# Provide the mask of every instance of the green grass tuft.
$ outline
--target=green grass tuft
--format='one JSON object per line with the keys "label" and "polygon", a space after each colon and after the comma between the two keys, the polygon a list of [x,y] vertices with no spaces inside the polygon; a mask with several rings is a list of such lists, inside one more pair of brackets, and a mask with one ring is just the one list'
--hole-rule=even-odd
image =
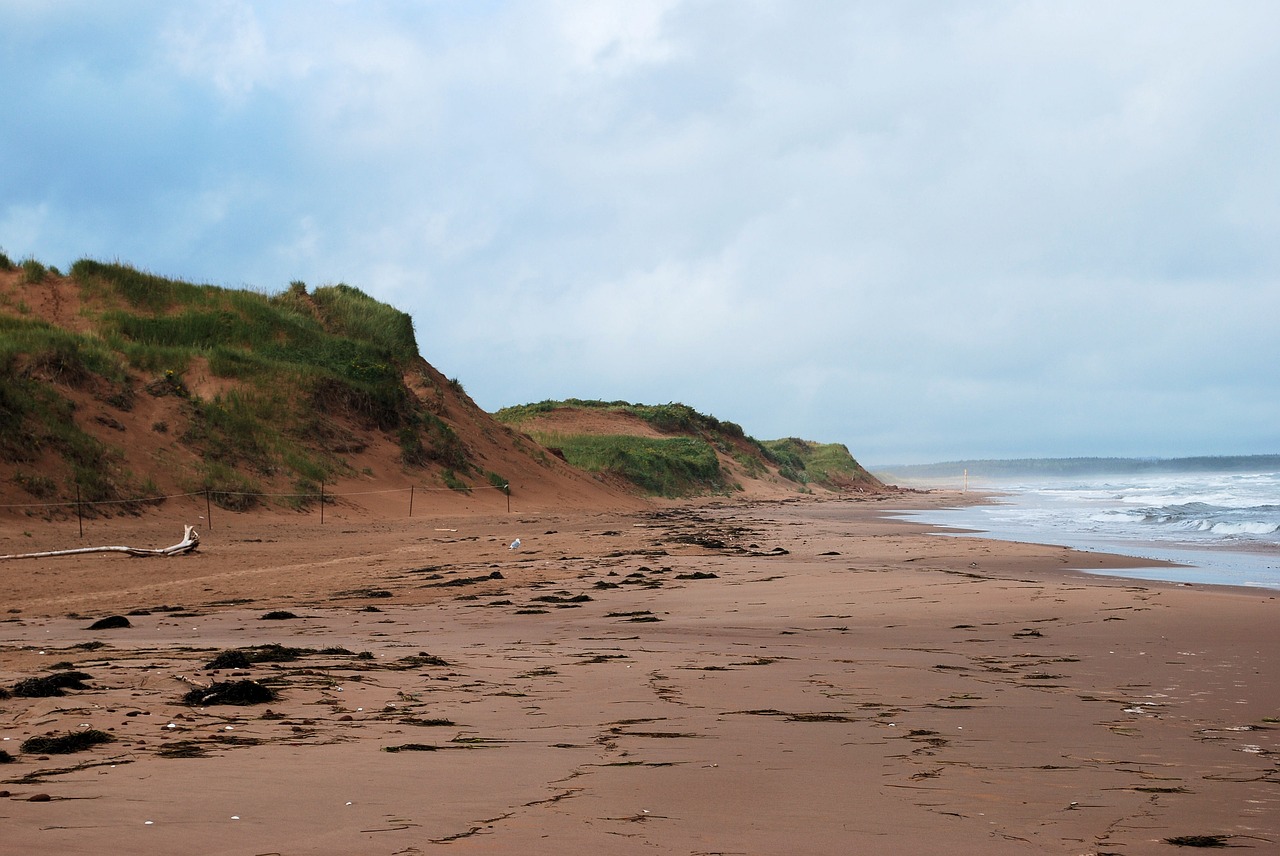
{"label": "green grass tuft", "polygon": [[43,281],[49,275],[49,270],[41,263],[33,258],[28,258],[22,262],[21,267],[23,271],[23,284],[37,284]]}

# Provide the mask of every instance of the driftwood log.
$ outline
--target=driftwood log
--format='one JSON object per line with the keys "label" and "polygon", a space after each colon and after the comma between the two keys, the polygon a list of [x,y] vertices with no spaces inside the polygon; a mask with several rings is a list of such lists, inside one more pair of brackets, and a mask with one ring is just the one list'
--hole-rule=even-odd
{"label": "driftwood log", "polygon": [[199,544],[199,536],[192,525],[186,525],[183,538],[180,542],[169,547],[154,549],[139,548],[124,546],[103,546],[0,556],[0,560],[50,557],[105,552],[119,552],[137,557],[182,555],[196,550]]}

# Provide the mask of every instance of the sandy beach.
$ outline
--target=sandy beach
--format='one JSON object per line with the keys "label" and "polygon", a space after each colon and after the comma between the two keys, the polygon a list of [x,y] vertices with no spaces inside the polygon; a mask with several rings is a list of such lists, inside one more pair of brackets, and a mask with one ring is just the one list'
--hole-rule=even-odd
{"label": "sandy beach", "polygon": [[[672,854],[1165,854],[1184,851],[1168,839],[1280,852],[1280,603],[1275,592],[1140,582],[1079,572],[1138,562],[1054,547],[939,536],[890,512],[956,500],[948,495],[905,494],[868,500],[761,502],[605,512],[489,512],[398,521],[223,517],[192,556],[142,560],[114,554],[0,562],[4,608],[0,637],[0,746],[13,760],[0,766],[0,849],[7,853],[270,854],[558,853]],[[183,523],[154,516],[114,524],[110,542],[162,546],[177,540]],[[113,739],[68,755],[20,748],[27,739],[93,730]],[[85,675],[59,696],[14,694],[19,681],[74,671]],[[216,704],[243,680],[276,695],[252,705]],[[37,532],[5,543],[51,549],[56,538]],[[130,626],[93,631],[92,622],[119,614]]]}

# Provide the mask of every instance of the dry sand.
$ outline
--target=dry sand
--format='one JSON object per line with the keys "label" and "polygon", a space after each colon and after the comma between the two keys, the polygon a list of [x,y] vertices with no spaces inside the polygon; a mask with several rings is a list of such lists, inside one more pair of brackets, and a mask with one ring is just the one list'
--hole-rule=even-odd
{"label": "dry sand", "polygon": [[[1170,836],[1216,835],[1253,853],[1280,853],[1280,692],[1275,668],[1280,632],[1276,593],[1131,582],[1071,570],[1122,566],[1126,560],[1051,547],[943,537],[884,513],[948,498],[914,495],[878,500],[717,505],[630,513],[501,513],[387,522],[225,519],[190,557],[138,560],[115,554],[0,563],[7,620],[0,622],[0,686],[73,667],[92,676],[62,697],[0,699],[0,746],[16,759],[0,769],[0,851],[8,853],[268,854],[557,853],[796,854],[900,853],[1001,854],[1170,854]],[[180,699],[194,687],[250,678],[276,689],[278,700],[250,706],[187,706]],[[223,650],[271,644],[309,649],[294,660],[212,672],[204,665]],[[89,729],[107,731],[116,741],[64,756],[18,751],[27,738]],[[177,540],[182,527],[152,518],[116,528],[108,542],[160,547]],[[88,630],[92,619],[131,612],[128,629]],[[57,540],[41,532],[18,538],[7,524],[5,547]],[[276,609],[299,617],[264,621]]]}

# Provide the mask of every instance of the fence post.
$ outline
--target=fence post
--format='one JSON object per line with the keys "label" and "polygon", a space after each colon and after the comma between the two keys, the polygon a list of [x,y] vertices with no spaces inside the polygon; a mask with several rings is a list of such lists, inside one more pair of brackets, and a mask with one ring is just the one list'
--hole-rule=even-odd
{"label": "fence post", "polygon": [[206,502],[206,515],[207,527],[211,532],[212,528],[211,501],[210,494],[210,490],[207,486],[204,491]]}
{"label": "fence post", "polygon": [[413,515],[413,511],[414,493],[415,487],[411,484],[410,493],[409,512],[409,516],[411,519]]}
{"label": "fence post", "polygon": [[506,495],[507,508],[507,512],[510,513],[510,487],[509,483],[504,485],[504,492]]}
{"label": "fence post", "polygon": [[322,525],[324,522],[324,507],[325,501],[324,482],[320,481],[320,521]]}
{"label": "fence post", "polygon": [[77,499],[76,503],[79,528],[79,534],[82,539],[83,536],[83,520],[81,500],[81,490],[79,485],[77,482],[76,489]]}

